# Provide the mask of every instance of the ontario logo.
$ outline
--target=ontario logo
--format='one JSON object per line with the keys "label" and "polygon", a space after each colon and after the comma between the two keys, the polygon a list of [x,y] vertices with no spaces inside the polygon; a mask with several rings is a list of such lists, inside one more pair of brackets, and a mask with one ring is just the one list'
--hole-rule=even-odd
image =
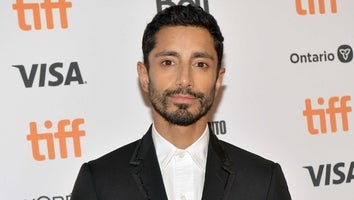
{"label": "ontario logo", "polygon": [[337,53],[338,59],[343,63],[347,63],[352,61],[353,57],[353,48],[352,50],[351,46],[347,45],[342,45],[338,48]]}
{"label": "ontario logo", "polygon": [[337,48],[336,52],[325,50],[321,52],[314,52],[316,53],[311,52],[293,53],[290,55],[290,59],[291,63],[296,64],[320,63],[338,61],[342,63],[348,63],[352,61],[353,59],[353,50],[351,46],[346,44],[343,44]]}

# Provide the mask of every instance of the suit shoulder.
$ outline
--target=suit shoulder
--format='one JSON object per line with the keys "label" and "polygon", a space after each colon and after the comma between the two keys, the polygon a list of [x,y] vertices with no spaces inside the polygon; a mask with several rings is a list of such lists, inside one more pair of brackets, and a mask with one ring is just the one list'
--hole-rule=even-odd
{"label": "suit shoulder", "polygon": [[128,165],[133,153],[135,150],[140,140],[136,140],[136,141],[130,143],[116,149],[94,160],[92,160],[88,162],[92,169],[93,168],[102,168],[115,167],[119,167],[119,165],[124,165],[122,164]]}
{"label": "suit shoulder", "polygon": [[236,164],[239,168],[247,167],[247,168],[251,167],[260,168],[270,168],[274,167],[275,164],[276,163],[259,155],[246,150],[231,144],[224,141],[220,141],[220,144],[224,150],[230,160]]}

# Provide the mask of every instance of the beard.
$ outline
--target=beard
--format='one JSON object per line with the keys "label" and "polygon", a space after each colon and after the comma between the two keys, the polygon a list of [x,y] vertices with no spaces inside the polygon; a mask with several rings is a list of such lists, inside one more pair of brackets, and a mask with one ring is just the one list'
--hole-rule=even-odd
{"label": "beard", "polygon": [[[154,87],[150,79],[149,90],[149,98],[152,105],[155,111],[161,115],[165,120],[171,124],[183,126],[187,126],[192,124],[196,122],[201,118],[206,115],[211,108],[214,101],[215,91],[215,86],[206,95],[200,92],[195,92],[190,88],[179,88],[174,90],[170,89],[165,90],[163,93],[159,93]],[[195,97],[198,101],[192,104],[174,103],[170,102],[169,98],[173,95],[177,94],[188,95]],[[175,107],[176,109],[172,108]]]}

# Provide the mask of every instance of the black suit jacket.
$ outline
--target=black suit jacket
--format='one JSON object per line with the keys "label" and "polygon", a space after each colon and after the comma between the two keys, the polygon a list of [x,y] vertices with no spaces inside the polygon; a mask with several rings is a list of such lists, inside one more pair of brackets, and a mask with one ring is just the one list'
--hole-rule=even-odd
{"label": "black suit jacket", "polygon": [[[147,133],[139,140],[118,149],[96,160],[91,161],[82,165],[72,192],[71,200],[167,200],[166,194],[151,134],[151,126]],[[216,136],[210,130],[210,138],[208,150],[205,179],[202,200],[209,200],[289,200],[291,199],[285,179],[280,166],[278,164],[246,151],[225,142],[218,140]]]}

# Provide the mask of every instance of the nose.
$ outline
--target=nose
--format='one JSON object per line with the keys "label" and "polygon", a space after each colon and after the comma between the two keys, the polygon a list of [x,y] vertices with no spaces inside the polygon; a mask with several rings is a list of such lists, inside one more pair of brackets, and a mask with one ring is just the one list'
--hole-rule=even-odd
{"label": "nose", "polygon": [[182,88],[191,87],[193,86],[192,73],[192,68],[187,65],[182,65],[184,66],[180,66],[177,73],[176,84],[179,87],[184,87]]}

